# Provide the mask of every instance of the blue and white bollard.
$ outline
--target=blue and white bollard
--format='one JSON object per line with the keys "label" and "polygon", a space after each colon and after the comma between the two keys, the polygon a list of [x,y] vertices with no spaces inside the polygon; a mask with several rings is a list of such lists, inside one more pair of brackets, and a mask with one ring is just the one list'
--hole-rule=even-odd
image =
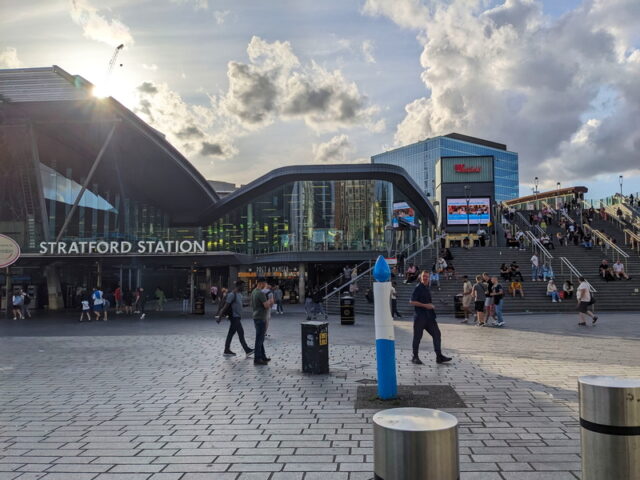
{"label": "blue and white bollard", "polygon": [[379,256],[373,270],[373,276],[376,281],[373,285],[374,301],[374,315],[376,342],[378,393],[379,398],[385,400],[397,398],[397,386],[394,329],[390,302],[391,294],[391,272],[384,256]]}

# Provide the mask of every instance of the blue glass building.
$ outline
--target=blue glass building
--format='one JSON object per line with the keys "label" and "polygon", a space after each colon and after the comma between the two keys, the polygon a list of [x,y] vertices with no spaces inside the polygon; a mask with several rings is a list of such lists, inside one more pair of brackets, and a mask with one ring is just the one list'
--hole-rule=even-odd
{"label": "blue glass building", "polygon": [[435,137],[379,154],[371,156],[372,163],[392,164],[404,168],[429,197],[435,197],[436,162],[443,157],[488,157],[493,157],[494,163],[495,201],[500,202],[519,197],[518,154],[507,150],[507,145],[454,133],[448,135]]}

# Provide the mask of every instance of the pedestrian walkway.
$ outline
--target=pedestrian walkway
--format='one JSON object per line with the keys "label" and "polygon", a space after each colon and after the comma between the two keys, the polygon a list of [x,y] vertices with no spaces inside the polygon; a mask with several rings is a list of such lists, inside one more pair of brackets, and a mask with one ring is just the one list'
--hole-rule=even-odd
{"label": "pedestrian walkway", "polygon": [[[311,376],[301,374],[299,322],[304,318],[293,309],[273,320],[265,347],[272,361],[268,366],[254,366],[251,358],[222,356],[227,326],[202,317],[165,316],[142,321],[117,318],[106,323],[80,324],[57,317],[33,319],[29,324],[0,320],[0,479],[91,480],[121,479],[168,480],[295,480],[372,479],[372,410],[354,410],[357,387],[375,379],[374,335],[372,318],[359,318],[353,327],[343,326],[333,317],[329,329],[331,375]],[[439,318],[444,350],[455,358],[451,364],[436,365],[428,342],[423,342],[421,354],[426,366],[411,365],[411,321],[396,322],[398,378],[401,385],[451,384],[468,406],[458,409],[445,409],[459,418],[462,480],[559,480],[580,478],[579,435],[576,385],[578,375],[611,374],[640,377],[640,353],[637,314],[613,314],[602,318],[596,327],[578,331],[576,315],[536,315],[507,317],[508,329],[474,328],[446,318]],[[253,323],[244,321],[250,342],[253,338]]]}

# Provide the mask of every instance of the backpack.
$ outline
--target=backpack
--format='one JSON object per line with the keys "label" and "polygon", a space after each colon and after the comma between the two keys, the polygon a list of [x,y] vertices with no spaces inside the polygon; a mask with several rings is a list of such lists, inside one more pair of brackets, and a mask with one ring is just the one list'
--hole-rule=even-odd
{"label": "backpack", "polygon": [[225,301],[224,305],[222,307],[219,311],[217,315],[220,319],[224,318],[228,318],[231,319],[232,317],[233,311],[232,306],[237,300],[237,295],[235,292],[231,292],[227,295],[227,299],[229,295],[233,295],[233,299],[230,303]]}

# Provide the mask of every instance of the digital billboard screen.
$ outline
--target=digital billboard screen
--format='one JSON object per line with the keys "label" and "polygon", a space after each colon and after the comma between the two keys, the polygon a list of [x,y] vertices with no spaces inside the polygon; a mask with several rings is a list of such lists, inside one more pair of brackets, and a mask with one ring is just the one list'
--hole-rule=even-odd
{"label": "digital billboard screen", "polygon": [[469,198],[469,210],[467,218],[467,198],[448,198],[446,203],[447,213],[447,225],[466,225],[467,221],[472,225],[487,225],[490,221],[490,198],[486,197],[480,198]]}
{"label": "digital billboard screen", "polygon": [[393,215],[392,224],[393,228],[410,227],[416,227],[415,212],[413,208],[411,208],[407,202],[398,202],[393,204]]}

